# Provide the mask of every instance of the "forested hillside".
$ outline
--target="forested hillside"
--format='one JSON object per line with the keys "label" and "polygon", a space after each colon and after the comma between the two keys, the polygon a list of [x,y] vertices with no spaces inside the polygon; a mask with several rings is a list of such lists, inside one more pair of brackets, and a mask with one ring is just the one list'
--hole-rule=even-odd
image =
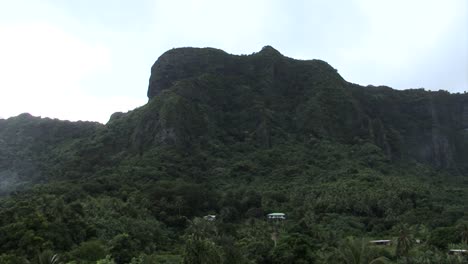
{"label": "forested hillside", "polygon": [[[152,65],[147,104],[127,113],[114,113],[106,125],[89,122],[73,122],[39,118],[26,114],[0,121],[0,263],[311,263],[467,263],[468,256],[448,254],[449,249],[468,249],[468,95],[418,89],[399,91],[387,87],[361,86],[347,82],[328,63],[317,60],[294,60],[267,46],[256,54],[237,56],[215,49],[180,48],[167,51]],[[267,214],[275,212],[286,213],[286,220],[267,220]],[[391,246],[373,245],[370,240],[391,240]],[[214,221],[204,219],[208,215],[217,215]]]}

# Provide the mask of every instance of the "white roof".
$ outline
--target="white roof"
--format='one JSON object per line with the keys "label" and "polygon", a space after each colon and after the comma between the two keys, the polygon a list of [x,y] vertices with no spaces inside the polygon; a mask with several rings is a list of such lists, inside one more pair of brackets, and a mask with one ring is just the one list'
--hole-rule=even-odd
{"label": "white roof", "polygon": [[450,249],[451,252],[468,252],[468,250],[462,249]]}
{"label": "white roof", "polygon": [[283,216],[286,214],[282,213],[271,213],[267,215],[271,216]]}
{"label": "white roof", "polygon": [[387,242],[391,242],[391,240],[370,240],[372,241],[368,241],[372,243],[377,243],[382,242],[380,243]]}
{"label": "white roof", "polygon": [[205,218],[216,218],[216,215],[207,215],[205,216],[203,217]]}

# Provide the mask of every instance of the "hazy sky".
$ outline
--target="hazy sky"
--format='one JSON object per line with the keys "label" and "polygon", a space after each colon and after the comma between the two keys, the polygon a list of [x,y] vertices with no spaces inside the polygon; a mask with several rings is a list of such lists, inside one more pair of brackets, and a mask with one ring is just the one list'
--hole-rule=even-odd
{"label": "hazy sky", "polygon": [[234,54],[249,54],[259,51],[264,45],[271,45],[287,56],[300,59],[321,59],[330,63],[348,81],[360,84],[387,85],[397,89],[418,88],[456,92],[468,91],[468,1],[464,0],[311,0],[307,1],[243,0],[230,1],[212,0],[180,1],[172,0],[0,0],[0,117],[5,118],[25,112],[38,116],[72,120],[92,120],[105,123],[113,112],[131,110],[147,102],[146,95],[151,66],[162,53],[171,48],[190,46],[219,48]]}

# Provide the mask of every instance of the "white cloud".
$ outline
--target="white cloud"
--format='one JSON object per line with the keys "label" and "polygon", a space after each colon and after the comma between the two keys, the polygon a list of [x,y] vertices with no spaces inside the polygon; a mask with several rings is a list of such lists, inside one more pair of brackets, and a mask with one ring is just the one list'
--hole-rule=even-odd
{"label": "white cloud", "polygon": [[177,0],[173,1],[157,1],[155,7],[155,14],[154,29],[158,38],[157,42],[168,48],[184,46],[207,46],[219,48],[234,53],[243,53],[247,50],[254,48],[256,50],[269,43],[264,42],[268,35],[276,33],[271,31],[269,27],[275,19],[280,19],[280,16],[275,17],[277,5],[268,0],[252,1],[247,0],[231,1],[203,0],[186,0],[184,1]]}
{"label": "white cloud", "polygon": [[[454,91],[462,89],[460,84],[467,74],[459,75],[460,71],[468,70],[462,61],[468,60],[466,53],[467,16],[466,1],[462,0],[449,0],[445,1],[423,0],[406,1],[402,0],[383,0],[379,1],[367,0],[356,1],[366,21],[367,29],[361,32],[361,38],[348,46],[340,49],[338,61],[346,75],[351,81],[363,84],[385,84],[399,89],[424,87],[434,89],[445,89]],[[450,78],[457,79],[458,87],[453,87],[451,82],[447,82],[444,74],[434,75],[435,65],[441,72],[449,68],[453,70]],[[458,40],[451,35],[459,35]]]}
{"label": "white cloud", "polygon": [[27,24],[0,25],[0,76],[0,116],[10,116],[25,112],[29,112],[34,115],[48,116],[62,119],[79,120],[77,119],[106,121],[109,115],[118,109],[108,109],[114,106],[126,111],[121,107],[132,107],[132,99],[124,100],[110,96],[97,103],[98,97],[85,93],[85,89],[81,83],[88,78],[111,71],[112,67],[110,51],[100,44],[86,42],[54,25],[38,22]]}
{"label": "white cloud", "polygon": [[143,105],[146,101],[140,98],[133,98],[126,96],[117,96],[109,95],[102,97],[81,92],[79,89],[75,89],[67,94],[59,94],[58,96],[54,96],[54,103],[50,105],[41,105],[36,107],[38,115],[45,117],[55,117],[62,119],[75,121],[79,120],[96,121],[103,123],[106,123],[114,112],[125,112],[136,107],[136,106]]}
{"label": "white cloud", "polygon": [[435,48],[443,36],[443,34],[448,28],[452,26],[457,16],[463,11],[459,10],[460,4],[459,0],[438,1],[424,0],[403,1],[403,0],[382,1],[360,0],[359,2],[364,14],[367,18],[370,26],[370,30],[367,34],[362,49],[369,51],[366,53],[360,52],[376,59],[384,60],[395,65],[400,65],[406,63],[416,55],[421,55]]}
{"label": "white cloud", "polygon": [[2,78],[2,87],[9,87],[13,88],[26,87],[29,83],[34,87],[38,86],[47,91],[57,88],[61,90],[69,83],[74,83],[78,82],[85,76],[110,68],[110,55],[106,48],[101,46],[87,43],[71,35],[52,25],[35,23],[37,24],[32,24],[5,26],[0,26],[0,35],[2,39],[0,43],[0,55],[2,59],[0,63],[0,69],[5,78]]}

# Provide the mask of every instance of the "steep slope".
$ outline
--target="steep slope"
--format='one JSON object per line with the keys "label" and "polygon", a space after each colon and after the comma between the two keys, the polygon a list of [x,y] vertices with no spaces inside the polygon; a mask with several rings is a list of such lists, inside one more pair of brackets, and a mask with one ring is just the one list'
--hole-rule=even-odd
{"label": "steep slope", "polygon": [[[105,127],[89,129],[85,124],[69,124],[78,128],[75,135],[64,133],[59,138],[76,138],[79,133],[89,139],[73,149],[79,154],[75,162],[90,161],[79,166],[89,169],[89,164],[100,165],[109,164],[109,159],[119,159],[166,146],[175,146],[181,151],[192,152],[197,148],[212,149],[220,145],[226,146],[245,144],[268,149],[274,145],[289,142],[304,143],[324,139],[349,144],[360,144],[367,142],[377,145],[392,161],[413,160],[430,164],[435,167],[466,171],[468,156],[468,95],[425,91],[421,89],[400,91],[385,87],[364,87],[346,82],[327,62],[315,60],[305,61],[292,59],[284,56],[270,46],[266,46],[259,52],[251,55],[235,56],[213,48],[183,48],[170,50],[162,55],[153,65],[148,90],[149,103],[127,114],[115,113]],[[48,145],[61,144],[59,139],[46,141]],[[50,140],[57,134],[47,132]],[[46,139],[39,137],[38,144]],[[5,124],[14,122],[4,120]]]}
{"label": "steep slope", "polygon": [[[250,140],[265,147],[292,137],[304,142],[311,138],[326,138],[348,143],[355,143],[361,140],[369,141],[379,146],[393,159],[411,159],[429,163],[439,168],[467,169],[468,151],[468,94],[450,94],[444,91],[432,92],[420,89],[400,91],[385,87],[364,87],[346,82],[332,67],[321,61],[300,61],[285,57],[268,45],[258,53],[248,56],[235,56],[213,49],[182,48],[169,51],[162,55],[153,66],[148,93],[150,101],[157,97],[172,99],[163,101],[162,111],[169,115],[186,108],[187,113],[179,113],[186,119],[178,119],[180,124],[169,124],[161,133],[180,140],[186,139],[193,143],[193,137],[210,137],[215,132],[217,139],[226,142]],[[181,126],[187,126],[185,133]]]}
{"label": "steep slope", "polygon": [[47,181],[48,173],[53,173],[53,169],[57,160],[66,159],[64,152],[79,141],[95,133],[102,125],[90,122],[74,122],[54,120],[46,118],[44,119],[34,117],[28,114],[23,114],[6,120],[0,120],[0,194],[4,192],[9,192],[22,183],[29,182]]}
{"label": "steep slope", "polygon": [[368,116],[371,130],[370,134],[374,142],[383,148],[390,154],[405,158],[410,157],[420,161],[429,163],[438,168],[457,168],[466,171],[468,129],[467,131],[468,94],[450,94],[444,91],[431,92],[420,89],[415,90],[397,91],[387,87],[366,87],[352,86],[353,93],[359,100],[361,105]]}

